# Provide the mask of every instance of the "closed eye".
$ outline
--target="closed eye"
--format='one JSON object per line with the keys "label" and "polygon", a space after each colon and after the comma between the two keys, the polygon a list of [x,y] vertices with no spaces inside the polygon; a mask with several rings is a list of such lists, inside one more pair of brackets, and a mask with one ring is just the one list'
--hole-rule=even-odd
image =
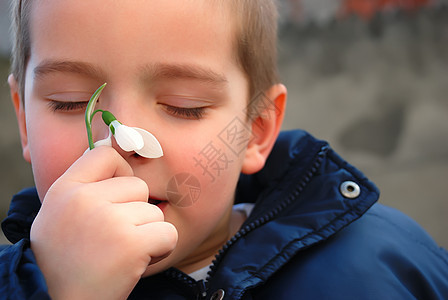
{"label": "closed eye", "polygon": [[57,101],[51,100],[48,104],[50,108],[53,112],[60,111],[67,112],[80,110],[84,111],[88,103],[88,101],[80,101],[76,102],[68,101],[67,102]]}
{"label": "closed eye", "polygon": [[174,116],[186,119],[197,120],[199,120],[203,118],[205,111],[206,107],[197,107],[189,108],[173,106],[165,104],[164,107],[168,113],[172,114]]}

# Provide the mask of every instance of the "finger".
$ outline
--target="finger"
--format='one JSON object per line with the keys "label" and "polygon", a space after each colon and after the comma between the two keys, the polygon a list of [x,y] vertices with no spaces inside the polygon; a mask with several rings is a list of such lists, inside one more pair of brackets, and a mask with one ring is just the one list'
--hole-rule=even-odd
{"label": "finger", "polygon": [[170,252],[168,252],[162,256],[155,257],[157,256],[151,257],[151,259],[149,265],[151,265],[163,260],[164,259],[168,257],[172,252],[171,250]]}
{"label": "finger", "polygon": [[93,190],[92,195],[97,195],[111,202],[116,203],[121,203],[137,201],[147,203],[149,196],[149,189],[146,183],[142,179],[132,176],[134,177],[115,177],[106,179],[102,181],[91,183],[89,187]]}
{"label": "finger", "polygon": [[130,202],[128,203],[118,203],[114,204],[115,206],[117,217],[124,221],[134,225],[134,226],[138,226],[154,222],[164,222],[164,215],[162,211],[156,206],[148,203],[140,202]]}
{"label": "finger", "polygon": [[141,240],[150,257],[161,257],[173,251],[176,246],[178,238],[178,234],[176,228],[171,223],[165,222],[153,222],[151,223],[144,224],[136,227]]}
{"label": "finger", "polygon": [[97,147],[81,156],[62,176],[66,179],[82,183],[87,183],[99,181],[114,177],[125,176],[133,176],[134,174],[132,169],[126,161],[116,150],[111,147]]}

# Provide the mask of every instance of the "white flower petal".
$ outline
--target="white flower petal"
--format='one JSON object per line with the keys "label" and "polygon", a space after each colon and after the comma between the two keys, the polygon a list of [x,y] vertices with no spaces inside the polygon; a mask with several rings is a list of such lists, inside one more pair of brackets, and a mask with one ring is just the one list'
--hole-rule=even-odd
{"label": "white flower petal", "polygon": [[162,156],[163,156],[163,151],[161,146],[159,142],[154,135],[143,129],[135,127],[133,127],[142,137],[144,141],[144,147],[138,150],[136,150],[136,153],[144,157],[149,158],[158,158]]}
{"label": "white flower petal", "polygon": [[110,125],[114,127],[115,131],[114,136],[116,140],[118,145],[125,151],[129,152],[130,151],[136,151],[142,149],[144,146],[144,141],[140,133],[133,128],[121,124],[117,121],[113,121]]}
{"label": "white flower petal", "polygon": [[[109,129],[109,134],[107,138],[100,140],[99,140],[96,142],[94,144],[95,147],[102,146],[112,146],[112,142],[111,138],[112,134],[110,130]],[[84,153],[84,154],[91,150],[90,149],[89,147]]]}
{"label": "white flower petal", "polygon": [[96,142],[94,144],[95,147],[100,146],[112,146],[112,140],[111,138],[112,134],[110,130],[109,129],[109,134],[107,138],[100,140],[99,140]]}

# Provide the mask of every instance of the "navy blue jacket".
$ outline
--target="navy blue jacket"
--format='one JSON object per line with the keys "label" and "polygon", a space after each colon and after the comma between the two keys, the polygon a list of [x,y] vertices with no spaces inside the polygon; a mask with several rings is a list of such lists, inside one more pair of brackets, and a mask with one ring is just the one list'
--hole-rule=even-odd
{"label": "navy blue jacket", "polygon": [[[198,282],[178,270],[173,268],[159,274],[140,280],[129,298],[133,299],[217,299],[224,294],[224,299],[448,299],[448,253],[437,245],[415,222],[396,210],[375,203],[379,195],[377,188],[357,170],[348,164],[332,151],[326,143],[315,139],[303,131],[292,131],[281,134],[263,170],[251,176],[241,175],[236,194],[236,202],[256,203],[255,208],[238,233],[222,248],[213,264],[207,280]],[[45,281],[35,261],[29,246],[29,233],[31,224],[40,206],[35,189],[28,189],[15,196],[12,202],[8,217],[2,224],[6,236],[15,244],[4,248],[0,255],[0,298],[21,299],[43,299],[47,298]]]}

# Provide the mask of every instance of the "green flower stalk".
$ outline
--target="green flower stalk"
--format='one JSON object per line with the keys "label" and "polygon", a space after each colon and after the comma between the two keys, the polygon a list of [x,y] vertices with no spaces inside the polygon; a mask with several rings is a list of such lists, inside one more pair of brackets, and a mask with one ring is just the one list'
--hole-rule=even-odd
{"label": "green flower stalk", "polygon": [[93,139],[91,122],[95,113],[94,110],[95,106],[102,91],[108,83],[105,83],[97,89],[91,97],[86,108],[85,115],[85,120],[88,138],[89,146],[90,151],[91,150],[95,148],[94,144]]}
{"label": "green flower stalk", "polygon": [[[106,84],[106,83],[97,89],[97,91],[92,96],[86,108],[85,118],[87,133],[89,141],[89,149],[91,150],[96,146],[103,145],[112,146],[111,136],[113,135],[119,147],[128,152],[133,151],[143,157],[150,158],[157,158],[163,156],[163,151],[157,139],[152,134],[145,130],[140,128],[127,126],[120,123],[112,113],[108,111],[98,110],[94,110],[97,101]],[[105,139],[93,143],[92,128],[91,124],[93,117],[97,112],[101,112],[103,121],[109,128],[109,136]]]}

